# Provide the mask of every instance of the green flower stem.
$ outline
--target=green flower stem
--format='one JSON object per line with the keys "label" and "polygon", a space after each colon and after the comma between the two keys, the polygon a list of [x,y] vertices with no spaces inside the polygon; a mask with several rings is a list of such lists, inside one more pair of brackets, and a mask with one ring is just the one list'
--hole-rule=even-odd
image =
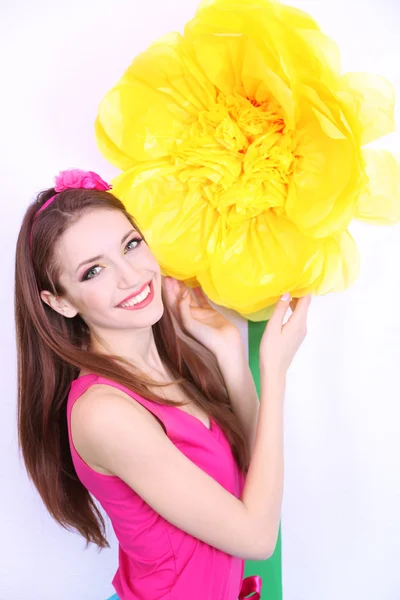
{"label": "green flower stem", "polygon": [[[276,547],[273,555],[267,561],[246,561],[245,566],[245,577],[253,575],[259,575],[263,581],[261,600],[282,600],[282,574],[281,551],[281,528],[280,526]],[[261,338],[267,322],[265,321],[256,322],[248,321],[248,336],[249,362],[251,371],[254,379],[258,394],[260,396],[259,350]]]}

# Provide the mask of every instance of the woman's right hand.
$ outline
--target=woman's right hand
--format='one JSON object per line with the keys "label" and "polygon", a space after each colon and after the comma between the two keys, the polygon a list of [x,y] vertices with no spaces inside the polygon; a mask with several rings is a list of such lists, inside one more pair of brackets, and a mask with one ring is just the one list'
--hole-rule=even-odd
{"label": "woman's right hand", "polygon": [[[263,334],[260,346],[260,375],[268,378],[275,377],[285,377],[291,363],[296,353],[300,347],[306,336],[307,330],[307,318],[309,306],[311,302],[311,294],[308,295],[296,300],[297,299],[290,300],[289,294],[287,300],[281,299],[277,304],[273,314],[269,321]],[[284,325],[283,322],[289,306],[292,308],[293,312],[287,322]]]}

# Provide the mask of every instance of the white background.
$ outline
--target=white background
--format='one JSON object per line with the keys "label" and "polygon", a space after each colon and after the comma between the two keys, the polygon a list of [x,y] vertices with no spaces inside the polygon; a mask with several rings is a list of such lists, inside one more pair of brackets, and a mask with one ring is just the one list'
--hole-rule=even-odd
{"label": "white background", "polygon": [[[16,367],[13,318],[13,276],[15,240],[26,205],[40,189],[50,186],[60,169],[74,167],[98,171],[107,181],[117,173],[96,150],[93,125],[99,101],[122,74],[135,55],[162,34],[181,28],[193,16],[197,3],[192,0],[112,0],[71,0],[59,2],[1,0],[1,149],[0,164],[2,207],[0,246],[2,274],[1,305],[0,511],[1,517],[0,600],[104,600],[114,592],[110,584],[117,562],[115,539],[110,532],[112,548],[99,554],[94,548],[84,551],[84,542],[76,535],[65,531],[49,518],[27,477],[18,454],[16,439]],[[356,223],[350,228],[361,250],[362,272],[356,284],[345,293],[315,299],[311,311],[308,337],[291,370],[286,401],[286,456],[285,491],[282,520],[284,600],[396,600],[400,598],[400,461],[399,420],[400,318],[398,309],[400,286],[400,226],[385,229]],[[364,70],[386,75],[400,91],[400,8],[396,0],[307,0],[296,0],[295,5],[311,12],[341,46],[344,70]],[[400,147],[399,134],[390,135],[379,146],[394,150]]]}

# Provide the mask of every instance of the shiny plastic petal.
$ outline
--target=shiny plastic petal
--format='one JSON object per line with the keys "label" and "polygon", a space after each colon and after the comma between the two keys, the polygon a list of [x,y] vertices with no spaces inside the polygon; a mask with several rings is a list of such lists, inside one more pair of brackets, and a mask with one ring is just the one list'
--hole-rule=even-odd
{"label": "shiny plastic petal", "polygon": [[366,162],[366,171],[368,178],[368,184],[365,190],[359,197],[356,207],[356,218],[362,220],[383,225],[400,223],[400,156],[397,157],[389,152],[369,149],[364,149],[363,155]]}
{"label": "shiny plastic petal", "polygon": [[210,267],[210,258],[204,240],[212,240],[214,232],[218,230],[220,220],[218,214],[200,196],[197,189],[190,190],[186,184],[178,179],[179,168],[172,166],[165,160],[135,166],[113,180],[113,192],[124,204],[128,211],[136,220],[153,252],[160,264],[164,273],[179,279],[190,280],[194,278],[196,273]]}
{"label": "shiny plastic petal", "polygon": [[341,78],[338,96],[346,106],[356,117],[358,121],[361,146],[375,140],[395,130],[394,113],[394,108],[395,100],[393,86],[385,79],[376,75],[361,73],[347,73]]}
{"label": "shiny plastic petal", "polygon": [[293,174],[288,189],[285,211],[287,215],[302,231],[314,237],[324,237],[335,234],[347,227],[354,215],[354,207],[360,186],[364,179],[361,167],[361,159],[359,150],[351,139],[343,135],[334,137],[326,134],[318,120],[310,115],[299,122],[296,151],[297,159],[293,167]]}
{"label": "shiny plastic petal", "polygon": [[360,267],[356,244],[346,229],[354,217],[381,224],[400,221],[399,166],[390,153],[373,153],[362,146],[393,130],[394,91],[383,77],[359,73],[341,74],[339,49],[333,40],[324,34],[310,15],[274,0],[203,0],[194,18],[186,24],[183,35],[175,33],[166,35],[137,56],[121,78],[102,100],[95,126],[98,147],[105,157],[124,172],[113,183],[113,192],[120,197],[142,229],[165,274],[184,280],[189,285],[200,284],[211,300],[255,320],[267,318],[281,294],[290,291],[294,297],[345,290],[356,278]]}
{"label": "shiny plastic petal", "polygon": [[[200,70],[193,56],[193,51],[180,34],[170,34],[150,46],[148,50],[135,58],[117,85],[107,93],[100,104],[96,127],[102,127],[99,148],[104,152],[104,142],[109,139],[111,147],[107,157],[118,166],[121,162],[120,152],[127,158],[131,166],[145,160],[154,160],[170,154],[179,146],[192,122],[196,120],[198,113],[215,100],[215,90]],[[113,161],[116,148],[118,150]]]}
{"label": "shiny plastic petal", "polygon": [[[316,260],[320,274],[320,278],[312,279],[307,275],[311,268],[316,271],[315,265],[311,263],[308,270],[304,270],[303,287],[301,287],[301,282],[293,294],[294,297],[301,297],[311,293],[315,295],[324,295],[333,292],[338,292],[343,291],[353,284],[359,274],[360,268],[360,259],[359,252],[354,240],[347,230],[341,234],[327,239]],[[273,312],[275,303],[260,310],[246,314],[242,313],[244,317],[252,321],[261,321],[269,319]]]}

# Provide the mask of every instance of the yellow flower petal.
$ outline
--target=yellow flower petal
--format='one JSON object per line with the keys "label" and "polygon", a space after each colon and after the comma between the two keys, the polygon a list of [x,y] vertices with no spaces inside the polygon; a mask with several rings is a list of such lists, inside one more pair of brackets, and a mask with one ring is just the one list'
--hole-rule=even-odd
{"label": "yellow flower petal", "polygon": [[[132,159],[122,151],[120,147],[114,143],[110,137],[105,132],[99,117],[97,117],[95,123],[95,130],[97,146],[105,158],[112,164],[123,170],[129,168],[132,162]],[[106,118],[104,122],[108,122]]]}
{"label": "yellow flower petal", "polygon": [[[328,293],[343,291],[353,284],[359,274],[360,268],[360,259],[358,250],[354,240],[347,230],[342,234],[327,239],[323,249],[318,253],[318,267],[321,273],[320,277],[315,280],[308,277],[307,269],[304,270],[304,282],[309,278],[309,283],[302,288],[300,281],[297,288],[291,292],[293,297],[299,298],[311,293],[319,295],[324,295]],[[275,307],[275,303],[258,311],[241,314],[250,321],[261,321],[269,319],[273,312]]]}
{"label": "yellow flower petal", "polygon": [[95,125],[97,141],[102,154],[125,172],[116,179],[113,189],[139,223],[164,273],[186,281],[190,286],[200,283],[211,300],[255,320],[267,318],[282,293],[289,291],[297,298],[310,292],[322,294],[347,288],[358,274],[359,258],[356,245],[347,228],[354,217],[383,224],[400,221],[399,165],[390,154],[363,151],[362,145],[393,130],[393,93],[390,84],[378,76],[355,73],[341,75],[339,48],[322,32],[309,14],[271,0],[204,0],[182,35],[169,33],[136,57],[119,82],[103,99]]}
{"label": "yellow flower petal", "polygon": [[254,219],[243,221],[220,237],[215,249],[209,269],[197,275],[199,282],[210,299],[217,303],[242,313],[247,313],[257,311],[279,298],[287,290],[295,292],[299,286],[304,287],[305,280],[319,280],[324,260],[321,252],[324,246],[321,242],[305,236],[299,232],[291,222],[270,211],[260,215]]}
{"label": "yellow flower petal", "polygon": [[393,87],[387,80],[382,77],[375,75],[363,73],[346,73],[341,78],[338,96],[347,108],[347,110],[351,110],[356,118],[359,122],[360,138],[361,146],[379,138],[386,134],[395,131],[394,114],[394,104],[395,100]]}
{"label": "yellow flower petal", "polygon": [[[99,108],[98,123],[102,128],[110,143],[130,159],[130,166],[145,160],[154,160],[170,154],[176,149],[185,133],[199,111],[209,105],[215,99],[215,90],[199,69],[185,40],[178,34],[171,34],[163,38],[153,45],[145,52],[136,57],[119,82],[103,99]],[[120,162],[120,157],[116,155],[115,163]],[[110,156],[116,154],[111,151]]]}
{"label": "yellow flower petal", "polygon": [[316,237],[325,237],[341,231],[347,227],[354,215],[354,209],[360,186],[364,179],[360,163],[360,153],[353,141],[345,138],[336,139],[326,135],[323,131],[319,122],[311,115],[305,115],[299,124],[298,141],[295,151],[297,158],[293,168],[293,177],[288,189],[288,194],[285,208],[287,216],[303,231],[309,235]]}
{"label": "yellow flower petal", "polygon": [[400,155],[397,160],[394,154],[386,151],[380,151],[369,149],[364,149],[363,154],[366,164],[366,172],[369,180],[365,190],[359,197],[356,207],[355,218],[365,221],[385,225],[400,222]]}
{"label": "yellow flower petal", "polygon": [[[315,284],[315,294],[322,295],[333,292],[341,292],[352,285],[358,276],[360,268],[360,262],[359,251],[353,238],[347,230],[342,233],[325,239],[324,246],[324,264],[321,277]],[[309,287],[304,290],[300,290],[302,295],[311,291]]]}
{"label": "yellow flower petal", "polygon": [[213,231],[218,229],[219,218],[217,213],[204,202],[202,202],[196,189],[191,192],[185,183],[181,183],[176,175],[178,169],[164,160],[136,166],[113,180],[113,192],[124,204],[129,213],[136,219],[148,243],[161,266],[164,273],[183,280],[191,280],[196,272],[208,268],[210,263],[205,240],[211,240]]}

